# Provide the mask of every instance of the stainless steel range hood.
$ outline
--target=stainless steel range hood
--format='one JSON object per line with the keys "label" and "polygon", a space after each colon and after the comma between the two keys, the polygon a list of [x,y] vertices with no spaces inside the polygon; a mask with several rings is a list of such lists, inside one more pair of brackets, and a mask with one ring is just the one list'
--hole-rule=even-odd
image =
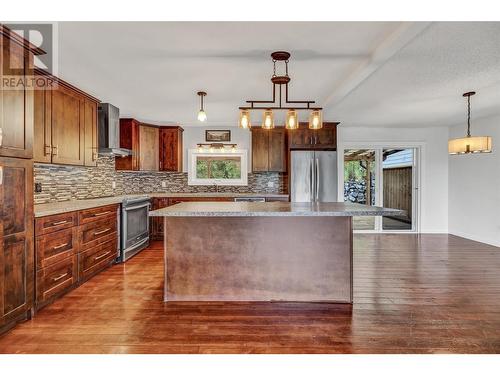
{"label": "stainless steel range hood", "polygon": [[120,148],[120,133],[119,110],[118,108],[108,103],[100,103],[98,110],[98,122],[99,120],[98,134],[99,146],[98,153],[102,155],[112,155],[127,156],[132,154],[131,150],[123,148]]}

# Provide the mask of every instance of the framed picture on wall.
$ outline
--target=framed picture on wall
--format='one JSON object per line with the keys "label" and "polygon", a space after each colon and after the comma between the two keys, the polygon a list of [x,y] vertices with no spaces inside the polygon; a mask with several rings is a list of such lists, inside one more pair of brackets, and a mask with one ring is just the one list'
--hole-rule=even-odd
{"label": "framed picture on wall", "polygon": [[206,142],[230,142],[231,140],[231,131],[229,130],[206,130],[205,133],[205,138]]}

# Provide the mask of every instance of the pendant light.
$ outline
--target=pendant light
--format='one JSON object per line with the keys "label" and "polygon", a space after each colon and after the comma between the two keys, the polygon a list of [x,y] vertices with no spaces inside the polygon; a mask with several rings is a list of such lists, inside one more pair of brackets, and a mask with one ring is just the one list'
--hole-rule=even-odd
{"label": "pendant light", "polygon": [[239,127],[243,129],[247,129],[251,128],[250,111],[244,109],[240,111],[239,126]]}
{"label": "pendant light", "polygon": [[317,109],[311,112],[309,118],[309,129],[317,130],[322,128],[323,127],[322,114],[321,110]]}
{"label": "pendant light", "polygon": [[264,111],[263,116],[262,128],[267,130],[275,128],[274,127],[274,115],[272,110],[269,109]]}
{"label": "pendant light", "polygon": [[463,94],[463,97],[467,97],[468,110],[467,111],[467,133],[466,137],[453,139],[449,140],[448,146],[449,154],[455,155],[459,154],[480,153],[490,153],[492,150],[492,140],[490,136],[471,136],[470,127],[470,97],[476,93],[474,92],[467,92]]}
{"label": "pendant light", "polygon": [[291,130],[297,129],[299,124],[297,111],[293,109],[291,109],[287,111],[285,123],[285,128]]}
{"label": "pendant light", "polygon": [[197,95],[201,97],[200,98],[201,106],[197,117],[200,122],[204,122],[207,120],[207,116],[205,111],[204,110],[204,99],[203,99],[207,94],[206,92],[200,91],[201,92],[197,92]]}

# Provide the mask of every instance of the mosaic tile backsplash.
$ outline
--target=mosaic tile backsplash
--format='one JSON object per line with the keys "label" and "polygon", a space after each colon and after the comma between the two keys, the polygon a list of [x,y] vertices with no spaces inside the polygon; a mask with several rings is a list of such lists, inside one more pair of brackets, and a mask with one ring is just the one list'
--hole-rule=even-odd
{"label": "mosaic tile backsplash", "polygon": [[[49,165],[34,163],[34,182],[42,184],[42,192],[34,194],[35,204],[63,201],[75,199],[85,199],[127,194],[132,194],[158,192],[174,192],[193,193],[214,192],[214,186],[188,186],[187,181],[187,173],[157,172],[141,172],[115,171],[115,156],[100,156],[97,163],[97,167],[88,167]],[[287,184],[286,175],[278,173],[249,173],[248,178],[248,186],[219,186],[219,192],[256,193],[285,193]],[[112,184],[113,180],[117,186],[113,189]],[[268,186],[268,182],[273,182],[273,187]],[[162,182],[166,182],[166,187],[162,187]]]}

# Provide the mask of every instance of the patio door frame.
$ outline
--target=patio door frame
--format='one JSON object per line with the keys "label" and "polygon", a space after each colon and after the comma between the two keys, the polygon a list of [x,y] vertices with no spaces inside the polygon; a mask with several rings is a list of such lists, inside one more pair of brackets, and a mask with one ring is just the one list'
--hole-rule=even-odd
{"label": "patio door frame", "polygon": [[388,148],[395,149],[406,149],[410,148],[414,149],[413,165],[412,172],[412,202],[413,208],[412,229],[406,230],[384,230],[382,227],[382,217],[375,217],[375,228],[372,230],[355,230],[354,233],[420,233],[421,223],[421,199],[424,189],[424,183],[423,179],[424,173],[424,167],[425,143],[421,142],[339,142],[337,149],[338,173],[338,190],[338,202],[344,202],[344,153],[346,149],[363,149],[375,151],[375,205],[379,206],[383,205],[383,171],[382,158],[383,150]]}

